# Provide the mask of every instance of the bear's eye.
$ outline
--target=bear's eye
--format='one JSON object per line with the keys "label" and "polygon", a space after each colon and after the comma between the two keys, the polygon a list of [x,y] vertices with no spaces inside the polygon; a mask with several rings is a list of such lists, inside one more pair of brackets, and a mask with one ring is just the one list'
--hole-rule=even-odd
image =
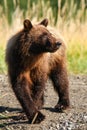
{"label": "bear's eye", "polygon": [[48,35],[47,34],[46,32],[42,34],[39,36],[40,39]]}
{"label": "bear's eye", "polygon": [[51,46],[50,42],[47,38],[46,42],[46,46],[49,47]]}

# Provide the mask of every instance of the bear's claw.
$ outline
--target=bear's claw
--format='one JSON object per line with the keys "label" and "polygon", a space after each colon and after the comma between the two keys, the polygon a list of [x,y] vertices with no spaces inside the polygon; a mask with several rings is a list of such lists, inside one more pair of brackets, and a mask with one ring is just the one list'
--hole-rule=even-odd
{"label": "bear's claw", "polygon": [[60,112],[64,112],[64,109],[65,111],[68,107],[69,109],[69,106],[65,106],[59,103],[55,106],[56,111]]}

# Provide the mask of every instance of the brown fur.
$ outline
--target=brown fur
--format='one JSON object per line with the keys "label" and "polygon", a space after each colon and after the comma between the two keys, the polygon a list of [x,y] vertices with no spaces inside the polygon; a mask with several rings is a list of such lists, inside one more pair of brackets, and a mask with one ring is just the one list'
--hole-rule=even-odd
{"label": "brown fur", "polygon": [[56,111],[61,111],[66,108],[69,107],[69,100],[68,83],[68,79],[66,67],[66,56],[65,52],[66,48],[65,44],[62,38],[58,35],[54,35],[54,33],[52,29],[51,30],[46,28],[48,21],[47,19],[44,19],[40,24],[34,25],[28,20],[24,20],[24,29],[19,32],[11,38],[8,42],[8,43],[6,51],[6,61],[8,65],[8,72],[12,86],[13,89],[15,94],[24,110],[28,118],[30,123],[31,123],[34,116],[35,116],[36,112],[38,112],[38,116],[36,120],[35,119],[35,123],[39,123],[40,122],[44,119],[44,115],[39,111],[42,107],[44,99],[44,92],[45,84],[49,75],[53,83],[54,88],[57,93],[59,97],[58,103],[55,107]]}

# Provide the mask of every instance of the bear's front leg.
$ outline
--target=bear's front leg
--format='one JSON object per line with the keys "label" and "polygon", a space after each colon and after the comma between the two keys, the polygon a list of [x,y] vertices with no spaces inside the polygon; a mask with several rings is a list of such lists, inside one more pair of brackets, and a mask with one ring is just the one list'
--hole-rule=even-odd
{"label": "bear's front leg", "polygon": [[[33,97],[32,95],[33,100],[36,105],[39,111],[40,110],[41,110],[44,104],[44,93],[45,92],[41,93],[36,92],[40,90],[37,90],[34,94],[33,92]],[[37,86],[36,85],[36,87],[37,87]],[[40,94],[42,95],[39,95]]]}
{"label": "bear's front leg", "polygon": [[[33,97],[34,102],[38,108],[38,110],[41,110],[44,104],[44,92],[41,92],[40,89],[39,90],[38,89],[36,93]],[[37,87],[37,86],[36,85],[36,87]]]}
{"label": "bear's front leg", "polygon": [[44,77],[44,72],[40,73],[42,74],[39,73],[39,78],[38,75],[34,83],[33,89],[33,93],[32,97],[34,101],[34,102],[38,108],[40,110],[44,104],[44,94],[45,84],[47,79],[46,76],[47,78],[46,73]]}
{"label": "bear's front leg", "polygon": [[17,81],[16,82],[12,84],[13,89],[17,98],[19,101],[25,112],[29,121],[29,123],[32,123],[32,121],[36,114],[37,113],[38,114],[34,122],[33,123],[39,123],[43,120],[43,116],[44,117],[42,113],[38,111],[38,109],[35,105],[35,103],[34,103],[32,98],[31,95],[30,85],[26,78],[25,77],[21,78],[23,79],[17,78]]}
{"label": "bear's front leg", "polygon": [[53,82],[54,88],[57,93],[59,97],[59,99],[57,105],[55,107],[56,110],[60,112],[61,112],[66,109],[70,106],[69,95],[69,89],[68,91],[69,87],[69,83],[68,78],[66,67],[67,66],[61,65],[56,66],[58,67],[54,67],[56,68],[52,71],[50,76]]}

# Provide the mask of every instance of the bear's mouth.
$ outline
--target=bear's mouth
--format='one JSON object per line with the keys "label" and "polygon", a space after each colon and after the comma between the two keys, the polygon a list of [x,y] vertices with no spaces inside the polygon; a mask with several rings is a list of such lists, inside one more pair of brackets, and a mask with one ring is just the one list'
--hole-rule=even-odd
{"label": "bear's mouth", "polygon": [[59,49],[57,48],[55,49],[46,49],[46,52],[48,52],[52,53],[57,51]]}

